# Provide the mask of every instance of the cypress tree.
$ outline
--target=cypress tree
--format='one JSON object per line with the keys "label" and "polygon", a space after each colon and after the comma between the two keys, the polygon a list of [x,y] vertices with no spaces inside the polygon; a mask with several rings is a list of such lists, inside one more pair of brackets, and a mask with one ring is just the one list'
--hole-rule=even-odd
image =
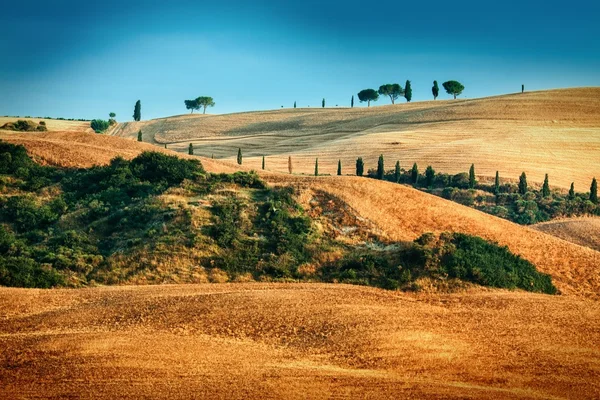
{"label": "cypress tree", "polygon": [[377,172],[377,179],[383,180],[384,178],[385,171],[384,168],[384,158],[382,154],[379,157],[378,161]]}
{"label": "cypress tree", "polygon": [[407,102],[410,102],[412,98],[412,91],[411,84],[410,80],[407,80],[405,85],[404,94],[405,99],[406,97]]}
{"label": "cypress tree", "polygon": [[427,187],[431,188],[433,185],[435,176],[435,172],[433,168],[430,166],[428,166],[425,173],[426,177],[426,183]]}
{"label": "cypress tree", "polygon": [[494,192],[496,195],[499,194],[500,188],[500,182],[499,173],[500,172],[496,171],[496,174],[494,186]]}
{"label": "cypress tree", "polygon": [[400,177],[401,173],[400,164],[398,160],[395,165],[394,180],[397,183],[401,182],[400,181]]}
{"label": "cypress tree", "polygon": [[211,159],[214,159],[214,153],[211,154]]}
{"label": "cypress tree", "polygon": [[290,155],[288,158],[288,170],[291,175],[293,172],[292,163],[292,159]]}
{"label": "cypress tree", "polygon": [[545,177],[542,189],[542,196],[544,197],[548,197],[550,196],[549,179],[548,174],[545,174]]}
{"label": "cypress tree", "polygon": [[138,133],[137,140],[138,142],[142,142],[143,141],[142,136],[142,132],[140,129]]}
{"label": "cypress tree", "polygon": [[411,179],[414,185],[418,183],[419,173],[417,163],[414,163],[411,172]]}
{"label": "cypress tree", "polygon": [[166,145],[165,143],[164,148],[167,149],[167,144]]}
{"label": "cypress tree", "polygon": [[364,172],[364,163],[362,157],[359,157],[356,162],[356,175],[362,177]]}
{"label": "cypress tree", "polygon": [[134,121],[140,121],[141,119],[141,102],[142,101],[138,100],[137,101],[135,104],[133,117]]}
{"label": "cypress tree", "polygon": [[475,169],[474,164],[472,164],[469,171],[469,188],[474,189],[476,184]]}
{"label": "cypress tree", "polygon": [[191,144],[190,142],[188,151],[189,155],[194,155],[194,150],[192,142]]}
{"label": "cypress tree", "polygon": [[262,159],[262,170],[265,170],[265,156],[263,156]]}
{"label": "cypress tree", "polygon": [[325,108],[325,100],[323,97],[322,102],[322,108]]}
{"label": "cypress tree", "polygon": [[523,195],[527,193],[528,186],[527,183],[527,178],[525,172],[523,172],[520,177],[519,179],[519,183],[518,187],[519,189],[519,193]]}
{"label": "cypress tree", "polygon": [[439,89],[438,84],[436,80],[434,80],[433,83],[432,92],[434,99],[435,100],[436,100],[439,94]]}
{"label": "cypress tree", "polygon": [[342,167],[341,160],[342,159],[338,160],[338,164],[337,175],[340,176],[342,175]]}
{"label": "cypress tree", "polygon": [[242,157],[242,153],[241,148],[238,148],[237,161],[238,164],[241,165],[242,165],[242,161],[243,161]]}
{"label": "cypress tree", "polygon": [[354,97],[352,94],[351,103],[351,108],[355,107],[354,106]]}
{"label": "cypress tree", "polygon": [[296,101],[294,101],[294,106],[293,106],[295,110],[296,106]]}
{"label": "cypress tree", "polygon": [[569,199],[572,200],[575,198],[574,182],[572,182],[570,187],[569,194]]}
{"label": "cypress tree", "polygon": [[522,84],[522,93],[524,93],[524,84]]}
{"label": "cypress tree", "polygon": [[590,189],[590,201],[595,204],[598,204],[598,195],[597,182],[595,177],[594,176]]}
{"label": "cypress tree", "polygon": [[315,169],[314,173],[316,177],[317,176],[319,175],[318,166],[318,158],[316,158],[315,165]]}

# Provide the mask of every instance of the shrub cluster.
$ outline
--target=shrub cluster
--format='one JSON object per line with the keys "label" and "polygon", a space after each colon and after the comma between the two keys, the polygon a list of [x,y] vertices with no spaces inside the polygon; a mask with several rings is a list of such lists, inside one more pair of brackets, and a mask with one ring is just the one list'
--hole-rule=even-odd
{"label": "shrub cluster", "polygon": [[414,287],[414,280],[421,277],[428,277],[445,280],[453,278],[485,286],[523,290],[551,294],[557,293],[549,275],[538,272],[530,262],[515,255],[506,248],[474,236],[458,233],[445,233],[436,238],[433,234],[425,234],[411,243],[406,243],[398,250],[391,252],[368,250],[352,252],[339,261],[331,263],[321,270],[323,279],[395,289],[401,287],[408,289]]}
{"label": "shrub cluster", "polygon": [[9,122],[3,125],[0,129],[3,129],[17,131],[47,131],[46,123],[43,120],[36,124],[33,120],[18,120],[15,122]]}
{"label": "shrub cluster", "polygon": [[102,133],[106,131],[110,126],[111,125],[109,121],[99,119],[95,119],[90,122],[90,124],[91,128],[97,133]]}
{"label": "shrub cluster", "polygon": [[[0,224],[2,237],[0,271],[0,285],[46,287],[64,284],[64,277],[75,274],[84,282],[94,270],[106,266],[106,258],[124,246],[137,245],[148,225],[162,223],[170,213],[156,204],[152,197],[169,188],[180,184],[185,180],[202,179],[204,170],[198,160],[185,160],[159,153],[144,153],[130,161],[119,158],[114,159],[109,165],[87,169],[61,169],[39,166],[28,157],[24,147],[0,142],[0,174],[12,176],[10,186],[24,193],[0,198]],[[38,195],[39,191],[55,194],[51,197]]]}

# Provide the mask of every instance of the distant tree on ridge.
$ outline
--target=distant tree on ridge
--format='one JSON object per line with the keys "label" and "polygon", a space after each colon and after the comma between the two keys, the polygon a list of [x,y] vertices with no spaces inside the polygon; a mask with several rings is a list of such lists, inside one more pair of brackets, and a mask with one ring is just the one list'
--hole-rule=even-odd
{"label": "distant tree on ridge", "polygon": [[436,80],[434,80],[433,83],[432,92],[434,99],[435,100],[436,100],[439,94],[439,89],[438,84]]}
{"label": "distant tree on ridge", "polygon": [[373,89],[364,89],[359,92],[358,95],[360,102],[368,102],[368,107],[370,107],[370,102],[375,100],[376,102],[379,97],[379,96],[378,92]]}
{"label": "distant tree on ridge", "polygon": [[142,101],[138,100],[137,101],[135,104],[133,117],[134,121],[140,121],[141,119],[141,102]]}
{"label": "distant tree on ridge", "polygon": [[[399,84],[395,83],[396,84],[385,84],[380,86],[378,92],[379,95],[388,96],[390,99],[392,104],[395,104],[395,100],[399,98],[400,96],[404,94],[404,90],[402,88]],[[360,94],[359,92],[359,96],[360,98]]]}
{"label": "distant tree on ridge", "polygon": [[404,92],[404,96],[408,103],[409,102],[412,100],[412,91],[411,84],[410,80],[407,80],[405,84]]}
{"label": "distant tree on ridge", "polygon": [[460,82],[452,80],[453,81],[448,81],[443,83],[443,86],[447,93],[454,96],[454,99],[456,99],[457,95],[460,95],[464,89],[464,87]]}

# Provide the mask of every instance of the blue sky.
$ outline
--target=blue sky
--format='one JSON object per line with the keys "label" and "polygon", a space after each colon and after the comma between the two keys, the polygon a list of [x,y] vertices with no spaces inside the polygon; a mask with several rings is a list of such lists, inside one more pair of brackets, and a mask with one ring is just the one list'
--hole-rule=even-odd
{"label": "blue sky", "polygon": [[[218,113],[289,107],[296,101],[299,107],[318,107],[323,97],[329,106],[347,106],[352,95],[365,88],[378,88],[380,84],[412,82],[414,101],[431,99],[432,81],[460,80],[466,88],[462,97],[479,97],[519,91],[522,83],[530,90],[578,86],[600,86],[600,2],[591,0],[551,1],[423,1],[419,2],[381,1],[226,1],[214,2],[114,1],[92,2],[70,1],[35,2],[26,0],[4,4],[0,20],[0,115],[20,115],[86,118],[105,118],[114,110],[119,121],[131,120],[135,101],[141,98],[143,119],[187,113],[182,101],[204,95],[213,96],[217,105],[209,112]],[[388,104],[389,100],[381,98],[377,104]]]}

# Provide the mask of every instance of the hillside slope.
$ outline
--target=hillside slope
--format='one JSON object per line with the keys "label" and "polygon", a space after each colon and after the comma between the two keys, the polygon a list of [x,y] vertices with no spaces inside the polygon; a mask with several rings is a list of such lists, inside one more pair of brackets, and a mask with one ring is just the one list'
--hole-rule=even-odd
{"label": "hillside slope", "polygon": [[141,128],[146,142],[163,144],[168,143],[170,148],[186,153],[189,142],[193,143],[197,154],[234,160],[238,147],[243,149],[247,165],[259,169],[262,155],[267,156],[267,168],[283,172],[287,170],[288,156],[292,156],[296,172],[311,173],[317,156],[322,172],[335,174],[338,160],[342,161],[345,173],[354,173],[354,163],[357,157],[364,157],[367,168],[375,168],[378,155],[384,154],[390,168],[397,159],[405,169],[417,162],[423,170],[427,164],[442,172],[452,173],[465,172],[473,162],[479,175],[493,177],[498,169],[502,178],[516,179],[525,170],[532,182],[542,182],[545,173],[550,173],[551,184],[565,188],[575,181],[577,191],[587,190],[593,176],[600,176],[600,167],[596,161],[600,155],[600,87],[533,92],[469,100],[431,101],[372,107],[287,109],[219,115],[184,115],[148,121],[120,124],[113,134],[133,139]]}
{"label": "hillside slope", "polygon": [[[66,132],[85,132],[92,133],[93,131],[90,126],[90,121],[74,121],[53,119],[21,117],[0,117],[0,127],[9,122],[15,122],[18,120],[31,120],[37,124],[42,121],[44,121],[46,125],[48,131],[53,132],[57,132],[61,131]],[[0,129],[0,133],[4,131]]]}
{"label": "hillside slope", "polygon": [[[315,192],[322,191],[344,203],[354,215],[372,224],[378,235],[391,241],[412,240],[424,233],[448,231],[468,233],[508,246],[510,250],[533,262],[541,271],[552,275],[556,285],[563,293],[596,296],[600,293],[600,252],[570,243],[550,235],[545,234],[405,186],[363,178],[351,177],[329,177],[311,178],[272,173],[261,173],[262,177],[270,183],[277,185],[292,185],[298,189],[301,201],[306,209],[310,209]],[[100,135],[47,133],[31,135],[0,135],[1,139],[24,144],[34,156],[43,155],[49,146],[60,143],[62,155],[51,160],[58,165],[73,165],[72,158],[82,162],[81,166],[106,163],[118,153],[129,158],[144,150],[168,151],[158,147],[119,138]],[[206,169],[213,172],[229,172],[237,170],[232,164],[200,157]],[[88,156],[82,161],[81,154]]]}
{"label": "hillside slope", "polygon": [[600,394],[599,368],[600,303],[571,297],[535,295],[521,292],[483,291],[437,296],[421,296],[347,285],[305,284],[211,284],[96,288],[77,290],[35,290],[0,288],[0,398],[84,398],[105,399],[164,398],[280,399],[333,398],[391,398],[446,399],[501,399],[598,398]]}
{"label": "hillside slope", "polygon": [[581,245],[595,250],[600,252],[600,218],[594,217],[586,217],[584,218],[573,218],[547,222],[534,225],[533,228],[539,231],[556,236],[567,241]]}

